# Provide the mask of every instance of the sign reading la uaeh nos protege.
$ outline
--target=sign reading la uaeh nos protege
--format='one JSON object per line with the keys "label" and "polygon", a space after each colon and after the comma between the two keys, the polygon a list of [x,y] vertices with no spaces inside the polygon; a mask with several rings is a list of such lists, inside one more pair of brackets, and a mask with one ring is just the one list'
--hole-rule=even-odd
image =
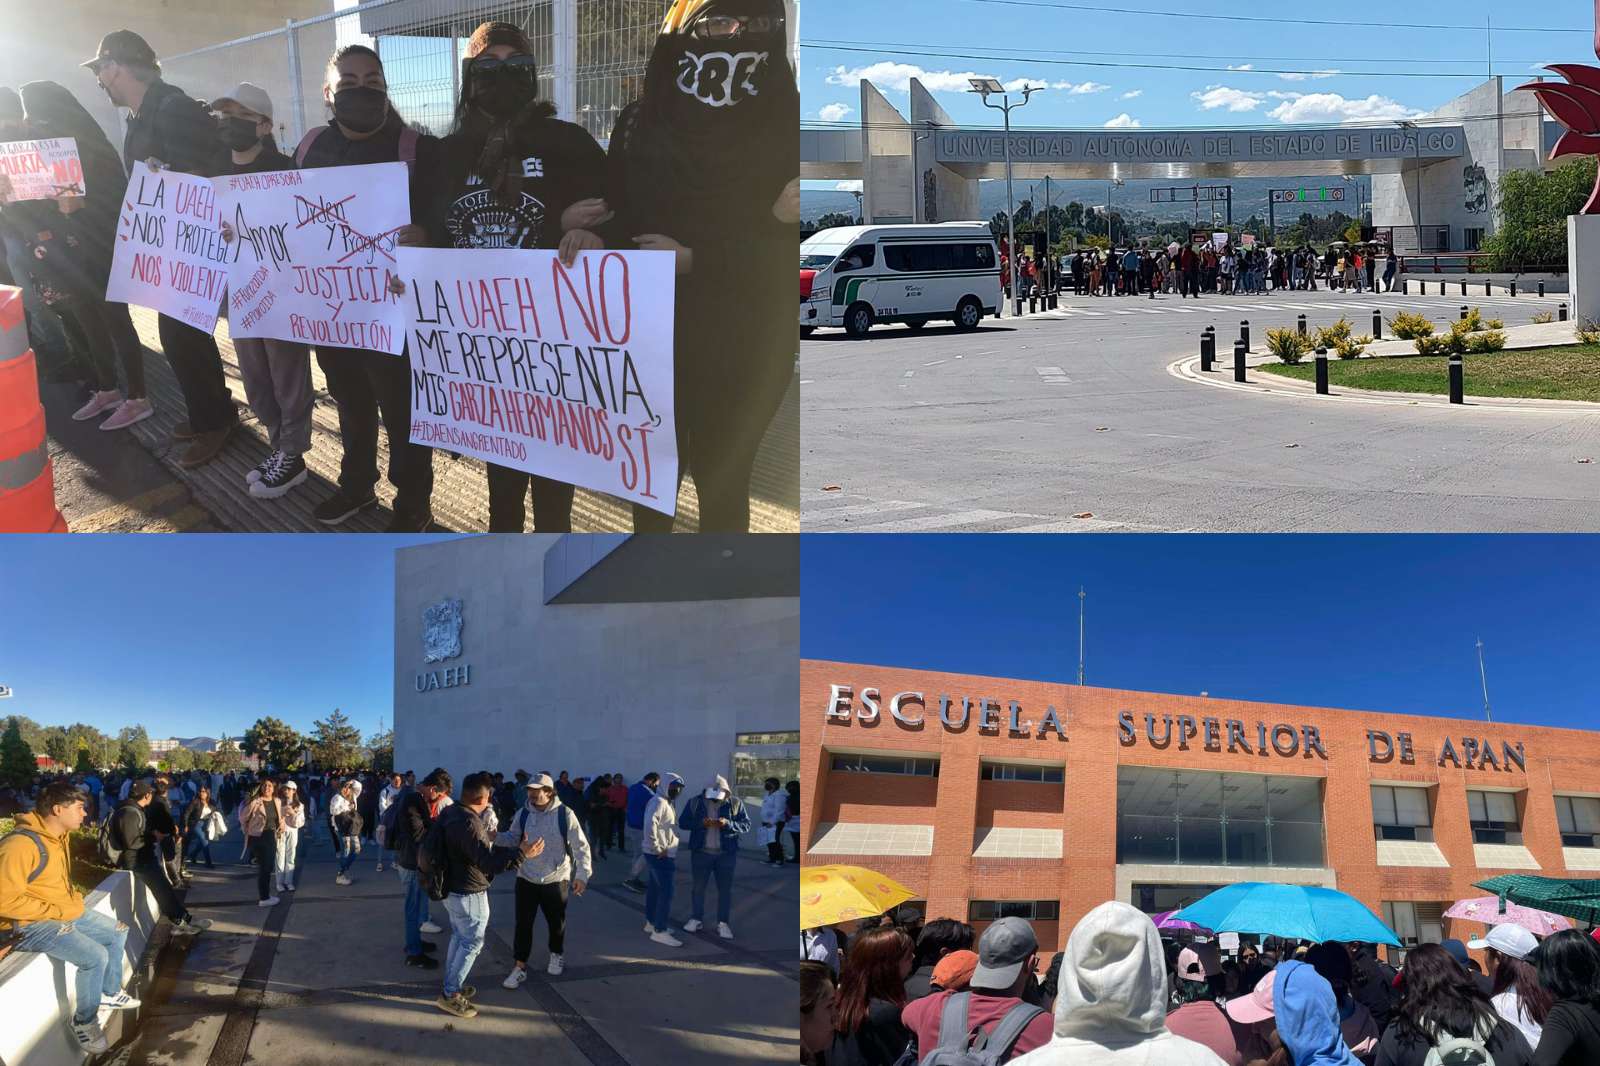
{"label": "sign reading la uaeh nos protege", "polygon": [[479,457],[485,461],[611,494],[670,515],[675,510],[678,463],[675,440],[673,355],[674,257],[663,252],[585,252],[566,268],[552,251],[399,248],[399,275],[406,286],[405,308],[412,375],[411,442]]}
{"label": "sign reading la uaeh nos protege", "polygon": [[228,249],[221,237],[214,186],[209,178],[165,169],[152,170],[142,161],[133,166],[124,199],[106,297],[108,301],[150,308],[209,334],[214,328],[228,281],[227,267]]}

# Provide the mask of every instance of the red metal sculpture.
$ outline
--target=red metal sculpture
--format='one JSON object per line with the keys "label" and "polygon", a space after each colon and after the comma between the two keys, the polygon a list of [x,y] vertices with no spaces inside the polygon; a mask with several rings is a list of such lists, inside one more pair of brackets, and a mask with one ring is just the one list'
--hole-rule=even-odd
{"label": "red metal sculpture", "polygon": [[[1566,78],[1565,82],[1534,82],[1517,87],[1534,93],[1544,110],[1566,128],[1550,152],[1550,158],[1581,155],[1600,155],[1600,68],[1573,64],[1552,64],[1546,68]],[[1600,214],[1600,175],[1597,175],[1596,186],[1581,210],[1581,214]],[[1596,55],[1600,59],[1600,0],[1595,0],[1596,30],[1594,44]]]}

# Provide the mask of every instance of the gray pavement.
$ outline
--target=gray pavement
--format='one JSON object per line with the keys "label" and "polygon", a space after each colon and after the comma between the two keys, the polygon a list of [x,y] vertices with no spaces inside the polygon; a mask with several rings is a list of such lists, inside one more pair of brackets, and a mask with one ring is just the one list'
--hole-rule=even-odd
{"label": "gray pavement", "polygon": [[[721,1064],[793,1061],[799,1047],[793,1004],[797,989],[793,934],[798,902],[797,867],[765,867],[753,847],[738,867],[732,916],[735,941],[721,941],[714,932],[682,935],[683,948],[657,946],[643,934],[643,898],[620,886],[630,861],[617,855],[602,861],[587,893],[569,905],[564,975],[549,978],[543,921],[536,926],[529,981],[516,991],[499,984],[511,967],[513,874],[493,882],[489,940],[472,973],[480,1015],[467,1021],[436,1010],[441,973],[403,965],[400,885],[392,868],[375,872],[376,851],[369,847],[353,868],[354,886],[336,887],[334,855],[325,833],[302,848],[300,888],[273,909],[256,906],[254,869],[240,864],[237,831],[213,849],[218,869],[196,868],[188,905],[196,914],[216,920],[214,929],[165,955],[155,992],[147,998],[136,1040],[114,1051],[116,1062],[140,1066],[234,1066],[262,1062],[333,1066],[380,1062],[400,1066],[469,1062],[537,1062],[566,1066],[680,1063]],[[674,921],[689,917],[688,853],[682,855]],[[446,932],[425,937],[446,951],[449,927],[441,904],[432,904],[433,918]]]}
{"label": "gray pavement", "polygon": [[1600,464],[1582,461],[1600,455],[1600,408],[1526,411],[1326,402],[1289,388],[1270,393],[1210,388],[1172,373],[1171,364],[1197,351],[1201,329],[1216,326],[1219,354],[1229,359],[1241,319],[1249,319],[1256,350],[1271,326],[1291,326],[1302,312],[1314,328],[1348,316],[1358,334],[1370,331],[1372,311],[1416,310],[1445,325],[1463,302],[1515,326],[1556,307],[1565,296],[1440,295],[1432,284],[1429,294],[1280,293],[1255,296],[1064,298],[1058,311],[988,321],[974,334],[932,324],[917,333],[901,326],[878,326],[862,342],[822,329],[801,343],[801,528],[807,531],[1089,532],[1094,531],[1589,531],[1600,529]]}

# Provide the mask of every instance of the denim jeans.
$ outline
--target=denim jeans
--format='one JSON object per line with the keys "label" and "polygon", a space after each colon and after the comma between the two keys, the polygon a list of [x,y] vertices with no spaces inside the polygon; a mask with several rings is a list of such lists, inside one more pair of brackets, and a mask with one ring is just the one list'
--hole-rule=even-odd
{"label": "denim jeans", "polygon": [[203,855],[207,866],[214,865],[211,853],[210,842],[203,831],[197,827],[190,832],[184,851],[185,860],[193,859],[197,855]]}
{"label": "denim jeans", "polygon": [[95,1020],[101,997],[115,995],[122,987],[124,948],[128,930],[109,917],[94,911],[87,911],[73,922],[42,920],[31,923],[24,928],[19,944],[20,950],[38,952],[75,966],[76,1001],[75,1024],[83,1024]]}
{"label": "denim jeans", "polygon": [[278,844],[275,868],[276,882],[285,886],[294,883],[298,849],[298,828],[286,828]]}
{"label": "denim jeans", "polygon": [[418,870],[408,869],[397,865],[396,869],[400,882],[404,887],[405,953],[410,957],[422,954],[421,924],[429,919],[429,900],[420,882]]}
{"label": "denim jeans", "polygon": [[670,910],[674,889],[675,867],[675,856],[659,857],[655,855],[645,855],[645,861],[648,878],[646,885],[646,918],[657,931],[668,930]]}
{"label": "denim jeans", "polygon": [[715,852],[701,851],[691,852],[692,886],[691,890],[692,916],[695,920],[704,921],[705,899],[708,880],[714,875],[717,889],[717,921],[726,923],[730,920],[732,884],[737,858],[737,851],[726,850]]}
{"label": "denim jeans", "polygon": [[356,836],[343,836],[338,838],[339,874],[346,874],[360,852],[360,838]]}
{"label": "denim jeans", "polygon": [[443,993],[447,998],[460,992],[474,962],[483,948],[490,912],[487,891],[468,894],[451,893],[444,902],[452,930],[446,953]]}

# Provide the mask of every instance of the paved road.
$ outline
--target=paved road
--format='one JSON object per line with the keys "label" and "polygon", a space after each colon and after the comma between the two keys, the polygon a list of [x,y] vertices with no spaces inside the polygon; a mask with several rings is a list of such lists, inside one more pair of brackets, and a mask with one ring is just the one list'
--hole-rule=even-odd
{"label": "paved road", "polygon": [[1446,323],[1464,302],[1516,326],[1565,297],[1474,296],[1363,295],[1324,292],[1241,297],[1067,298],[1057,311],[985,323],[975,334],[932,325],[917,333],[900,326],[881,326],[860,342],[826,329],[801,343],[802,528],[809,531],[1589,531],[1600,529],[1600,463],[1579,463],[1600,454],[1600,413],[1379,406],[1209,388],[1173,377],[1168,365],[1198,350],[1198,333],[1213,324],[1228,358],[1241,319],[1249,319],[1257,348],[1269,326],[1289,325],[1303,312],[1314,327],[1348,315],[1359,334],[1370,327],[1372,311],[1418,310]]}

